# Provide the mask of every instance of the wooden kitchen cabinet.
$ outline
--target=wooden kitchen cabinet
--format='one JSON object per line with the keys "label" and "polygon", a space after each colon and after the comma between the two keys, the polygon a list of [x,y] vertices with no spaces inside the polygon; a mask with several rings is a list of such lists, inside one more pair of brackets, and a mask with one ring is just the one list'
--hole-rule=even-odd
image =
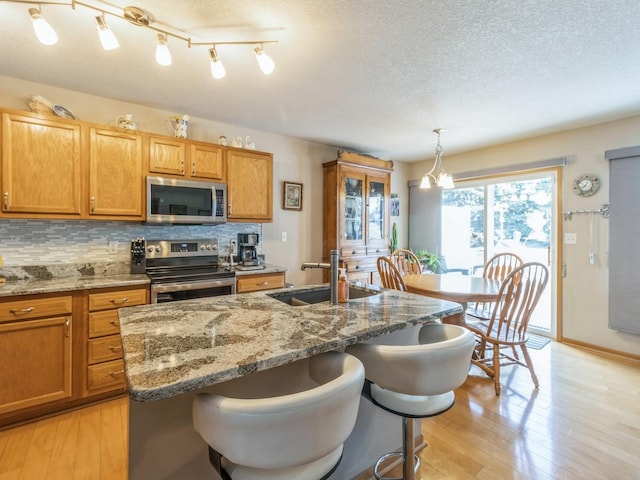
{"label": "wooden kitchen cabinet", "polygon": [[185,142],[179,139],[174,139],[169,137],[149,136],[149,173],[165,174],[185,176],[186,152],[187,151]]}
{"label": "wooden kitchen cabinet", "polygon": [[224,148],[220,146],[203,142],[190,141],[168,137],[149,136],[149,174],[174,175],[186,178],[219,181],[224,181]]}
{"label": "wooden kitchen cabinet", "polygon": [[217,181],[224,181],[225,177],[224,164],[224,150],[221,146],[198,142],[189,142],[188,146],[190,171],[190,176],[194,179],[209,179]]}
{"label": "wooden kitchen cabinet", "polygon": [[245,275],[240,275],[236,277],[237,281],[237,285],[236,289],[237,293],[243,293],[266,290],[276,289],[285,287],[285,272],[276,272],[272,273],[265,273]]}
{"label": "wooden kitchen cabinet", "polygon": [[228,221],[270,223],[273,219],[273,155],[269,153],[252,151],[232,148],[228,148],[226,152],[226,165],[228,208]]}
{"label": "wooden kitchen cabinet", "polygon": [[[393,162],[343,151],[339,151],[337,160],[323,164],[324,169],[323,240],[323,254],[328,260],[330,250],[338,250],[342,267],[346,268],[349,281],[359,281],[372,284],[378,279],[376,262],[378,257],[389,255],[389,228],[390,178],[393,167]],[[326,282],[329,274],[324,272]]]}
{"label": "wooden kitchen cabinet", "polygon": [[145,187],[144,181],[143,158],[143,138],[139,133],[121,132],[91,127],[90,131],[89,148],[89,215],[105,219],[109,218],[135,220],[143,220],[143,195]]}
{"label": "wooden kitchen cabinet", "polygon": [[132,288],[118,288],[95,290],[90,291],[88,297],[88,327],[85,390],[88,395],[111,391],[116,392],[125,390],[125,382],[124,365],[117,308],[146,304],[149,298],[147,287],[134,287]]}
{"label": "wooden kitchen cabinet", "polygon": [[55,218],[77,218],[81,216],[82,182],[81,137],[81,125],[77,121],[49,118],[27,113],[22,114],[2,112],[2,147],[1,170],[2,213],[7,216],[30,218],[44,215]]}
{"label": "wooden kitchen cabinet", "polygon": [[0,416],[19,410],[58,402],[72,397],[72,296],[66,295],[49,297],[30,296],[15,300],[4,301],[0,303],[0,384]]}

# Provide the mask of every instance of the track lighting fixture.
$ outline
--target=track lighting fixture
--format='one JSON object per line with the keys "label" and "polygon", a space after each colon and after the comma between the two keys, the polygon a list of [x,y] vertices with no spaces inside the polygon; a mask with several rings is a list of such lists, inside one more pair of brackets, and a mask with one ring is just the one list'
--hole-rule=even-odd
{"label": "track lighting fixture", "polygon": [[104,50],[111,50],[115,49],[119,47],[119,43],[115,35],[111,30],[108,25],[104,17],[104,13],[95,17],[98,32],[100,41]]}
{"label": "track lighting fixture", "polygon": [[40,42],[47,45],[52,45],[56,43],[58,38],[56,33],[43,17],[40,10],[40,5],[61,6],[68,6],[75,10],[78,5],[100,13],[95,18],[97,29],[102,46],[106,50],[114,49],[119,47],[119,42],[107,24],[106,15],[126,20],[136,26],[157,32],[156,60],[159,65],[170,65],[172,61],[171,54],[168,48],[168,38],[172,37],[186,42],[188,48],[200,46],[209,46],[209,57],[212,76],[217,79],[222,78],[227,74],[216,50],[216,45],[256,45],[254,51],[260,68],[265,75],[271,74],[275,67],[274,61],[263,51],[263,44],[279,43],[275,40],[232,41],[228,42],[218,41],[193,42],[190,36],[184,36],[155,26],[154,23],[165,26],[163,22],[154,22],[153,16],[140,8],[131,6],[125,7],[118,13],[112,10],[107,11],[90,4],[77,0],[71,0],[67,3],[53,0],[36,1],[22,0],[2,0],[7,2],[38,5],[38,8],[29,8],[29,13],[33,21],[34,30]]}
{"label": "track lighting fixture", "polygon": [[226,75],[226,71],[224,66],[218,57],[217,53],[215,46],[209,50],[210,58],[211,70],[212,76],[216,79],[222,78]]}
{"label": "track lighting fixture", "polygon": [[166,66],[171,65],[172,59],[170,51],[168,47],[168,42],[166,34],[160,33],[157,36],[157,43],[155,55],[156,61],[159,65]]}
{"label": "track lighting fixture", "polygon": [[34,31],[39,41],[46,45],[52,45],[58,42],[58,37],[55,31],[42,15],[39,9],[35,8],[30,8],[28,11],[32,19]]}
{"label": "track lighting fixture", "polygon": [[431,180],[439,187],[446,189],[454,188],[454,184],[452,176],[445,172],[442,162],[442,148],[440,144],[440,135],[443,130],[438,128],[432,131],[437,134],[438,138],[436,150],[436,158],[433,166],[430,171],[423,176],[419,188],[424,189],[431,189]]}
{"label": "track lighting fixture", "polygon": [[261,45],[254,49],[258,63],[262,71],[266,76],[272,73],[275,67],[273,60],[264,52]]}

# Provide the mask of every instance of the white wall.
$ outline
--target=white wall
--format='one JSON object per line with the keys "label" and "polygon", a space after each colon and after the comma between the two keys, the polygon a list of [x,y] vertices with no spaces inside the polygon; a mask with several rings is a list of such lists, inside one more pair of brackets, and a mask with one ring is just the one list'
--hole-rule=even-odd
{"label": "white wall", "polygon": [[[261,250],[267,257],[267,262],[288,268],[287,281],[299,285],[322,282],[321,272],[314,270],[300,271],[300,265],[307,261],[322,261],[322,220],[323,172],[322,163],[337,159],[337,148],[199,118],[191,118],[188,138],[215,143],[220,135],[225,135],[229,141],[233,137],[250,135],[258,150],[272,152],[274,156],[273,211],[273,222],[264,224],[262,229]],[[113,126],[117,116],[131,112],[140,130],[162,134],[170,134],[165,120],[172,114],[190,112],[171,112],[76,92],[14,78],[0,76],[0,105],[6,108],[29,110],[26,104],[32,95],[40,95],[54,103],[63,105],[82,120]],[[400,246],[406,243],[406,222],[408,202],[405,171],[407,167],[396,163],[396,172],[392,176],[392,192],[400,194],[401,217],[394,217],[398,224]],[[282,184],[283,180],[303,183],[303,202],[302,211],[282,210]],[[287,243],[281,242],[281,232],[287,232]],[[2,252],[2,237],[0,233],[0,255]],[[64,248],[73,249],[73,245],[68,245]],[[12,259],[4,259],[8,264]]]}
{"label": "white wall", "polygon": [[[463,172],[568,156],[568,165],[564,168],[561,198],[563,211],[598,209],[609,200],[609,166],[603,155],[606,150],[639,145],[640,116],[554,134],[456,155],[448,155],[442,158],[449,173]],[[564,245],[561,262],[567,265],[567,276],[562,281],[562,336],[567,339],[615,351],[640,355],[640,336],[613,331],[608,329],[608,221],[599,216],[595,218],[595,249],[598,260],[595,265],[590,265],[588,255],[590,244],[589,215],[575,215],[571,221],[562,221],[561,239],[564,232],[577,233],[577,245]],[[601,190],[592,197],[578,197],[572,190],[573,180],[584,172],[598,175],[601,180]],[[412,180],[419,179],[425,171],[429,169],[433,160],[411,165],[409,176]]]}

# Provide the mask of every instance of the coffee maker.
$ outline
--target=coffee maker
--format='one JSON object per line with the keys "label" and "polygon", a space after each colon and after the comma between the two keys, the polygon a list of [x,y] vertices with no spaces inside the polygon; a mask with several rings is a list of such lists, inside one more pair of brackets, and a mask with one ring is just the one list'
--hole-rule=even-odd
{"label": "coffee maker", "polygon": [[246,266],[254,266],[259,265],[259,262],[257,254],[257,247],[259,239],[259,235],[256,233],[238,233],[238,250],[239,264]]}

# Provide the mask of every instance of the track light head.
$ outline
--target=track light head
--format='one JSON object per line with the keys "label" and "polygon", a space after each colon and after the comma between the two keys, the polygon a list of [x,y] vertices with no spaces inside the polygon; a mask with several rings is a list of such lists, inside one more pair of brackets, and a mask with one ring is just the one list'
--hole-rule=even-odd
{"label": "track light head", "polygon": [[254,51],[260,68],[265,75],[268,75],[272,73],[275,67],[273,60],[264,52],[261,44],[254,49]]}
{"label": "track light head", "polygon": [[95,17],[97,30],[98,32],[100,41],[104,50],[111,50],[119,48],[119,43],[116,37],[107,24],[103,14]]}
{"label": "track light head", "polygon": [[39,41],[46,45],[52,45],[58,42],[58,37],[55,31],[42,15],[39,9],[30,7],[28,11],[32,19],[34,31]]}
{"label": "track light head", "polygon": [[156,57],[156,61],[159,65],[166,66],[171,65],[172,61],[171,54],[168,47],[168,42],[167,35],[160,32],[157,36]]}
{"label": "track light head", "polygon": [[215,46],[209,50],[211,71],[212,75],[215,79],[221,79],[226,75],[226,71],[224,66],[220,60],[217,53]]}

